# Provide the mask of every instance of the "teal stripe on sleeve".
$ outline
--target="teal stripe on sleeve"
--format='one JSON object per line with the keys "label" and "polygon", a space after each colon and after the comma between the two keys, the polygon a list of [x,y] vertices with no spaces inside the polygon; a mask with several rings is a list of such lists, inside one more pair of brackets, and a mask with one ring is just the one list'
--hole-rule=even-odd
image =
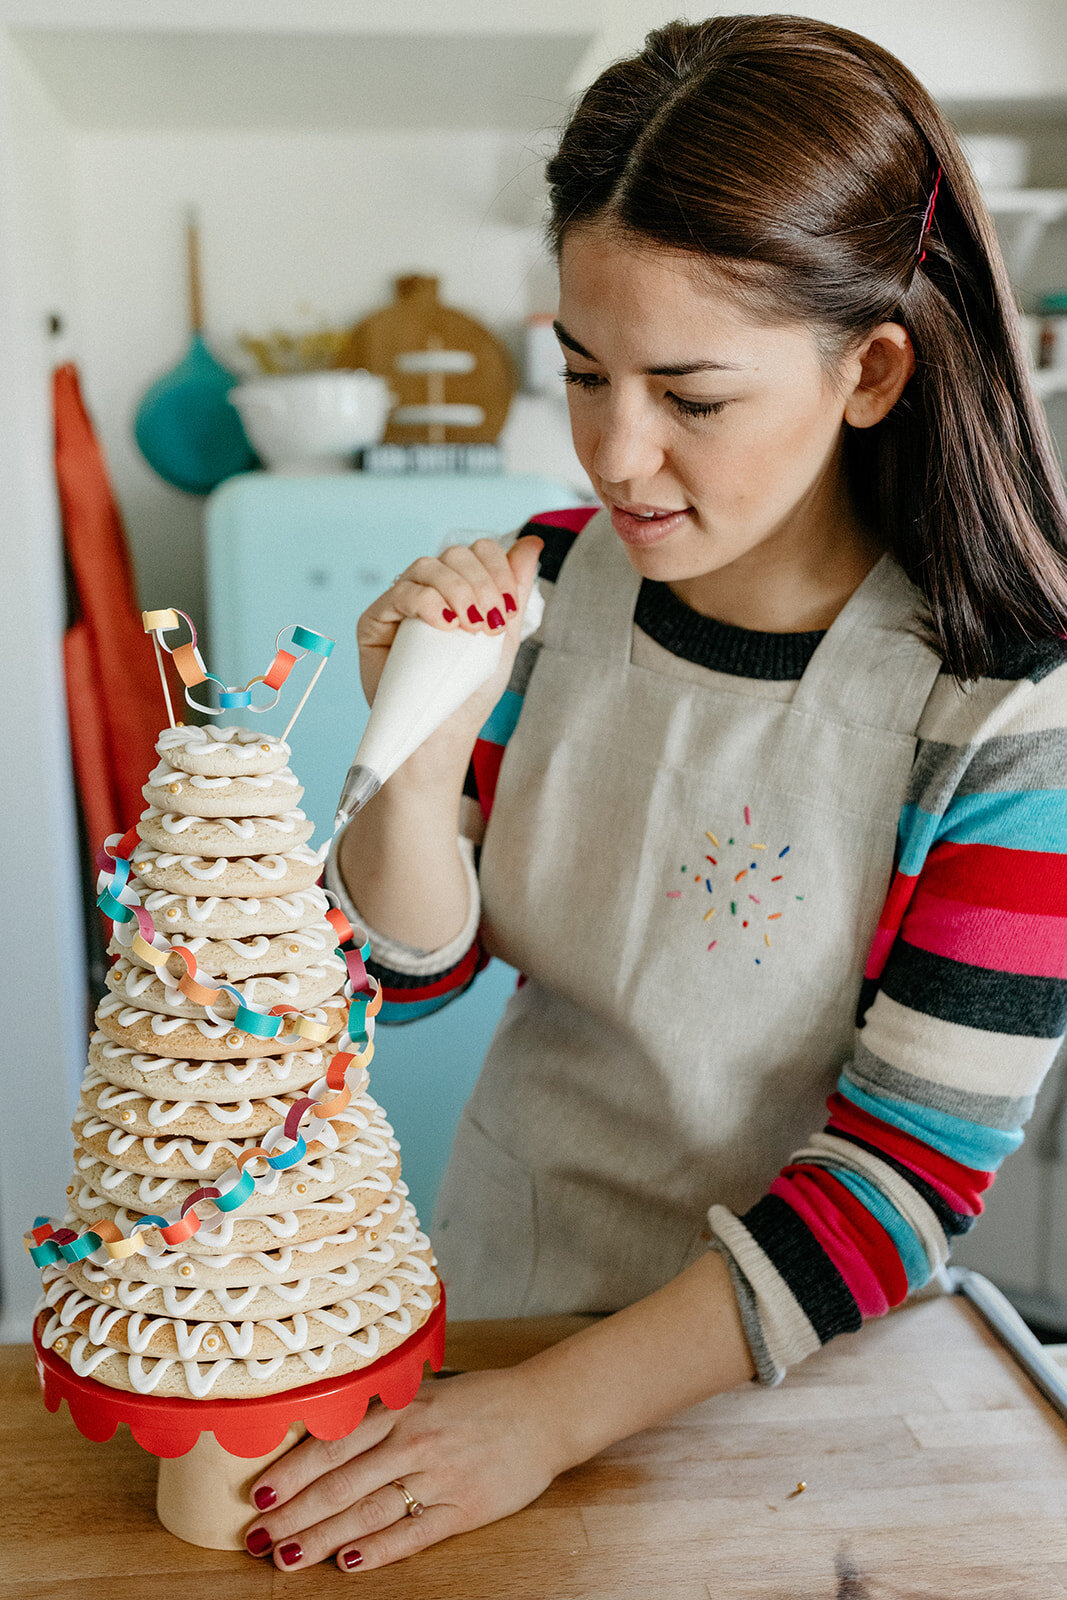
{"label": "teal stripe on sleeve", "polygon": [[920,873],[930,849],[938,836],[939,815],[927,812],[914,805],[905,805],[901,809],[898,825],[899,855],[897,870],[906,876],[915,877]]}
{"label": "teal stripe on sleeve", "polygon": [[1060,789],[1021,791],[996,791],[959,796],[950,803],[938,829],[938,838],[956,843],[978,843],[1012,849],[1062,854],[1067,852],[1067,791]]}
{"label": "teal stripe on sleeve", "polygon": [[376,1020],[383,1025],[399,1024],[415,1020],[439,1010],[463,992],[463,988],[458,988],[427,1000],[415,1002],[393,1002],[383,1001]]}
{"label": "teal stripe on sleeve", "polygon": [[973,843],[1020,850],[1067,854],[1067,789],[995,791],[965,795],[953,799],[941,817],[913,805],[902,806],[898,827],[899,853],[897,869],[907,876],[918,876],[934,842]]}
{"label": "teal stripe on sleeve", "polygon": [[855,1196],[885,1229],[892,1240],[904,1267],[910,1289],[915,1289],[926,1283],[931,1275],[929,1261],[915,1232],[898,1211],[873,1183],[858,1174],[835,1165],[828,1168],[835,1179],[852,1192]]}
{"label": "teal stripe on sleeve", "polygon": [[512,690],[505,690],[496,704],[480,731],[479,738],[498,745],[506,745],[517,723],[523,704],[523,696]]}
{"label": "teal stripe on sleeve", "polygon": [[1023,1130],[1002,1130],[990,1128],[917,1103],[867,1095],[843,1073],[837,1081],[838,1092],[867,1113],[905,1132],[972,1170],[988,1172],[997,1170],[1004,1159],[1023,1143]]}

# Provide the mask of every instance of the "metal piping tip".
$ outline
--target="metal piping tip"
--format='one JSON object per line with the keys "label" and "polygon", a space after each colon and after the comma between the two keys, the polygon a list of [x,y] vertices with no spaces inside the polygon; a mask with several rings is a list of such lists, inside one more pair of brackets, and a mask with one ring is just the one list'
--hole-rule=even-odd
{"label": "metal piping tip", "polygon": [[355,762],[346,776],[334,821],[334,836],[382,788],[382,781],[373,770]]}

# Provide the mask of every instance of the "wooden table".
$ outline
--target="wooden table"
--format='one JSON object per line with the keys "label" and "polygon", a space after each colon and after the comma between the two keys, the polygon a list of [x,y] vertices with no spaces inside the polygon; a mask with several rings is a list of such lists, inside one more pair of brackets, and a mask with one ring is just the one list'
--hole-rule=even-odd
{"label": "wooden table", "polygon": [[[526,1511],[386,1569],[345,1576],[331,1562],[289,1576],[243,1555],[202,1550],[166,1534],[154,1516],[155,1464],[122,1429],[108,1445],[89,1444],[74,1428],[65,1409],[50,1417],[41,1404],[28,1346],[0,1348],[0,1600],[248,1600],[285,1595],[310,1600],[357,1593],[369,1600],[573,1600],[868,1600],[1067,1600],[1067,1428],[965,1301],[946,1296],[915,1303],[838,1341],[794,1370],[777,1390],[745,1385],[618,1445],[559,1480]],[[503,1365],[561,1336],[576,1323],[557,1321],[453,1326],[446,1361],[452,1368]],[[790,1497],[800,1478],[807,1492]]]}

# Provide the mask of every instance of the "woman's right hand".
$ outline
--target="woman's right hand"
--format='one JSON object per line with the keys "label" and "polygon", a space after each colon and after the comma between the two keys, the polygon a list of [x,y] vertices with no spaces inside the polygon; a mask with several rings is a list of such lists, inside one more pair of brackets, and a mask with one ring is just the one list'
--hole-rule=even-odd
{"label": "woman's right hand", "polygon": [[[521,618],[534,581],[543,540],[529,534],[516,541],[506,553],[494,539],[481,538],[469,545],[451,545],[439,557],[418,557],[359,617],[357,628],[361,679],[368,703],[372,705],[388,654],[400,623],[413,615],[444,631],[484,632],[503,639],[502,659],[492,677],[470,696],[404,763],[410,774],[424,779],[437,771],[464,771],[479,732],[507,685],[520,640]],[[478,614],[478,620],[469,614],[472,607]]]}

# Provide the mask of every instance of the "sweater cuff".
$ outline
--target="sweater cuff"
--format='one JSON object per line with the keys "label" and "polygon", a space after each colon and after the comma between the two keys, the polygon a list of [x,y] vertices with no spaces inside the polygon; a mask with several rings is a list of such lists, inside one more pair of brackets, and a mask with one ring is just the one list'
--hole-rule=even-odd
{"label": "sweater cuff", "polygon": [[413,976],[436,975],[456,965],[466,953],[476,938],[481,911],[479,886],[474,864],[474,846],[465,836],[459,835],[458,844],[469,887],[469,910],[464,926],[453,940],[435,950],[429,951],[403,943],[373,929],[352,901],[337,863],[338,836],[332,842],[326,859],[323,880],[326,888],[336,896],[341,910],[351,923],[361,925],[370,941],[372,961],[397,973]]}
{"label": "sweater cuff", "polygon": [[754,1291],[732,1254],[720,1239],[713,1239],[710,1247],[725,1258],[739,1308],[743,1327],[756,1370],[755,1380],[766,1386],[777,1386],[785,1378],[785,1369],[775,1362],[767,1347]]}
{"label": "sweater cuff", "polygon": [[[713,1238],[721,1242],[750,1287],[763,1342],[774,1370],[783,1372],[820,1348],[823,1342],[803,1308],[773,1262],[739,1218],[725,1207],[717,1205],[710,1207],[708,1216]],[[754,1348],[753,1359],[759,1359]]]}

